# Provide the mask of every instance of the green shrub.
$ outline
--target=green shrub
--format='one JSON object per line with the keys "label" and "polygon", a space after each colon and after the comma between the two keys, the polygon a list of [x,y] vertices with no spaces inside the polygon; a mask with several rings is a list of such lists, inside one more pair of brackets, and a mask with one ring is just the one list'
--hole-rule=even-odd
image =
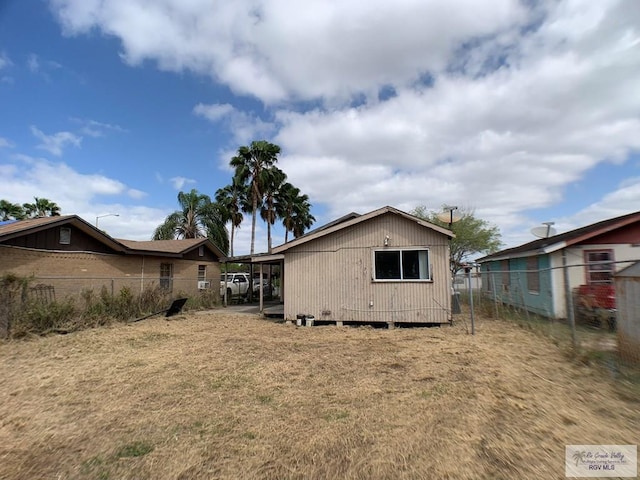
{"label": "green shrub", "polygon": [[[169,292],[156,286],[146,289],[139,295],[134,295],[130,287],[124,286],[114,295],[103,285],[98,295],[92,288],[81,291],[78,300],[71,297],[59,299],[29,295],[30,278],[9,274],[0,279],[0,302],[3,307],[0,324],[0,335],[17,338],[32,334],[44,334],[52,332],[67,332],[104,325],[116,321],[129,321],[168,308],[171,302]],[[196,297],[190,308],[206,308],[216,301],[216,296],[208,292]],[[186,294],[180,292],[177,298]]]}
{"label": "green shrub", "polygon": [[21,304],[21,308],[13,312],[11,328],[10,334],[14,337],[21,337],[30,334],[42,334],[54,331],[66,331],[75,330],[77,311],[73,299],[69,298],[62,301],[57,301],[49,303],[43,302],[39,300],[29,299]]}

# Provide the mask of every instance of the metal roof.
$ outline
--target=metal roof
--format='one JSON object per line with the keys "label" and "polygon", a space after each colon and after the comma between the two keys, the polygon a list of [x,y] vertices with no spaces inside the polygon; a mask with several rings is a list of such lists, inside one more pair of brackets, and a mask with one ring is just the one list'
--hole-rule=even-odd
{"label": "metal roof", "polygon": [[129,254],[154,254],[175,256],[183,254],[201,245],[207,246],[214,254],[220,258],[224,257],[224,253],[207,238],[172,240],[135,241],[134,240],[116,239],[76,215],[65,215],[61,216],[42,217],[15,221],[0,225],[0,242],[27,234],[42,231],[57,226],[71,225],[81,230],[85,233],[117,251]]}
{"label": "metal roof", "polygon": [[512,258],[517,258],[534,255],[551,253],[576,244],[582,243],[598,236],[635,223],[640,221],[640,211],[601,221],[590,225],[552,236],[547,238],[537,239],[519,246],[499,251],[481,258],[475,261],[480,263]]}

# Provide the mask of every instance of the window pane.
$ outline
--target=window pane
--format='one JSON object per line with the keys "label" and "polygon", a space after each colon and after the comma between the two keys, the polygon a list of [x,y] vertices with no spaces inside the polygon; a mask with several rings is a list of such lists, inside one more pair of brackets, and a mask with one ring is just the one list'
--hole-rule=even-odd
{"label": "window pane", "polygon": [[420,271],[419,264],[418,251],[402,251],[402,271],[404,279],[420,279]]}
{"label": "window pane", "polygon": [[400,251],[375,251],[375,279],[400,279]]}
{"label": "window pane", "polygon": [[611,272],[591,272],[590,277],[590,279],[591,283],[612,283],[612,277]]}
{"label": "window pane", "polygon": [[586,252],[587,268],[587,281],[591,284],[609,284],[613,283],[613,277],[614,267],[613,263],[606,263],[613,261],[613,251],[592,251]]}
{"label": "window pane", "polygon": [[420,279],[430,279],[429,270],[429,266],[428,251],[423,250],[418,252],[419,263],[419,267]]}
{"label": "window pane", "polygon": [[171,290],[172,288],[173,264],[164,263],[160,265],[160,287],[162,288]]}
{"label": "window pane", "polygon": [[538,257],[528,257],[526,269],[527,269],[527,278],[528,290],[531,292],[540,292],[540,279]]}
{"label": "window pane", "polygon": [[508,292],[510,285],[510,280],[509,261],[504,259],[501,263],[502,277],[502,281],[503,289]]}
{"label": "window pane", "polygon": [[66,228],[62,227],[64,228],[60,228],[60,234],[59,243],[62,244],[70,244],[71,242],[70,238],[71,236],[71,230],[70,228]]}
{"label": "window pane", "polygon": [[611,257],[610,252],[589,252],[588,255],[588,261],[591,262],[600,262],[607,261],[611,260]]}
{"label": "window pane", "polygon": [[428,251],[424,250],[417,250],[415,251],[405,250],[401,252],[402,262],[402,278],[406,280],[425,279],[429,279],[428,262]]}

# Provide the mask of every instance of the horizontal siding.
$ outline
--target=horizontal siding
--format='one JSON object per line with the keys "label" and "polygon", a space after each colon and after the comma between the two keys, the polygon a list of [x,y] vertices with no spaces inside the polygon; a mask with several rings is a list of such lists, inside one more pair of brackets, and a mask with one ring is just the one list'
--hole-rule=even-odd
{"label": "horizontal siding", "polygon": [[[450,301],[449,244],[446,236],[393,214],[387,214],[291,249],[285,253],[285,318],[292,320],[299,314],[313,315],[317,320],[375,322],[445,323],[450,320]],[[433,282],[373,282],[373,253],[374,248],[383,248],[385,236],[389,237],[389,249],[400,247],[429,247]]]}

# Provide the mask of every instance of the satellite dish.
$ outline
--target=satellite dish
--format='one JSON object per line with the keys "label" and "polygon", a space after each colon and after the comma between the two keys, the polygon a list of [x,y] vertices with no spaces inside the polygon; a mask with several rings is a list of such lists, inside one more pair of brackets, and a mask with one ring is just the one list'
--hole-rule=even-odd
{"label": "satellite dish", "polygon": [[557,233],[555,229],[551,226],[555,223],[553,222],[544,222],[542,226],[535,227],[531,229],[531,233],[535,236],[539,238],[547,238],[553,236]]}
{"label": "satellite dish", "polygon": [[458,207],[445,207],[444,211],[440,213],[435,216],[442,222],[448,224],[457,222],[461,219],[461,215],[457,211]]}

